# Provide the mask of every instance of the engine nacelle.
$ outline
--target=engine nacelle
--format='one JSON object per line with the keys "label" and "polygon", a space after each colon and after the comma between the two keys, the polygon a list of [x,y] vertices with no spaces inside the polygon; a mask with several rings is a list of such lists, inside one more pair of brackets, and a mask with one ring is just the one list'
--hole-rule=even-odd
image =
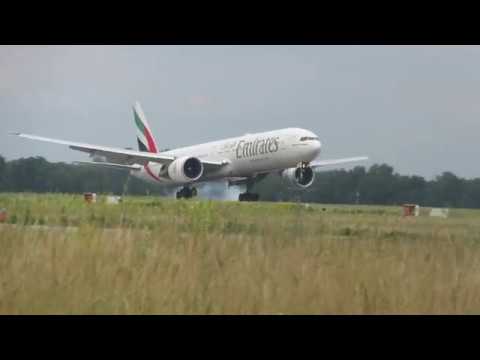
{"label": "engine nacelle", "polygon": [[175,160],[168,166],[168,176],[174,181],[180,183],[185,183],[192,182],[198,179],[202,176],[203,172],[203,165],[199,159],[194,157],[183,157]]}
{"label": "engine nacelle", "polygon": [[306,188],[313,184],[314,178],[314,172],[312,168],[308,166],[303,167],[299,166],[295,168],[291,168],[287,169],[282,172],[282,177],[287,180],[290,184],[302,188]]}

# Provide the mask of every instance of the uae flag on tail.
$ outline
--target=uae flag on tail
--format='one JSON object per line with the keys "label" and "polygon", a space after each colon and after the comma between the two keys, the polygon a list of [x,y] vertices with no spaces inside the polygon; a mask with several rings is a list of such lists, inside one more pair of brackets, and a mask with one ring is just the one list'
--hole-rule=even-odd
{"label": "uae flag on tail", "polygon": [[145,116],[138,101],[136,102],[134,108],[134,118],[137,131],[137,137],[138,147],[140,151],[153,153],[157,153],[158,149],[154,138]]}

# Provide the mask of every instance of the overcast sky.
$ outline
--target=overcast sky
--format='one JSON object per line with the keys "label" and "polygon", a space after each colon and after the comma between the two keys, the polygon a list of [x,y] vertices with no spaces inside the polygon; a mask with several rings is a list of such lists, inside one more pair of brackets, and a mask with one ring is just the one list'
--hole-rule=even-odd
{"label": "overcast sky", "polygon": [[254,132],[287,127],[307,128],[318,134],[323,144],[323,158],[330,158],[369,155],[372,163],[387,163],[403,174],[417,174],[430,178],[444,171],[452,171],[462,177],[480,177],[479,155],[480,113],[480,46],[260,46],[0,46],[0,154],[9,159],[40,155],[52,161],[88,160],[87,155],[61,146],[11,137],[6,133],[16,131],[97,144],[124,147],[136,147],[132,105],[135,100],[140,101],[160,148],[171,148]]}

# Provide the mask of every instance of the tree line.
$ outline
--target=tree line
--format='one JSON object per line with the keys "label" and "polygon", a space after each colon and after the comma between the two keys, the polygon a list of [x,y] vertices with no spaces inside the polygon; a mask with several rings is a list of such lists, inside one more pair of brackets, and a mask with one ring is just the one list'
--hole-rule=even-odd
{"label": "tree line", "polygon": [[[276,176],[268,176],[254,187],[264,201],[294,201],[323,203],[397,205],[404,203],[414,203],[426,206],[472,208],[480,208],[480,178],[470,179],[461,178],[450,172],[445,172],[431,180],[415,175],[411,176],[401,175],[395,172],[392,166],[385,164],[375,164],[367,168],[358,166],[350,170],[338,170],[319,172],[312,186],[303,190],[289,186],[284,180]],[[113,169],[99,168],[62,163],[52,163],[41,157],[33,157],[7,161],[0,155],[0,192],[35,192],[72,193],[95,192],[100,194],[137,195],[162,195],[171,194],[172,190],[166,189],[154,184],[149,184],[133,177],[129,176],[128,172]],[[223,191],[227,187],[211,188],[216,192]]]}

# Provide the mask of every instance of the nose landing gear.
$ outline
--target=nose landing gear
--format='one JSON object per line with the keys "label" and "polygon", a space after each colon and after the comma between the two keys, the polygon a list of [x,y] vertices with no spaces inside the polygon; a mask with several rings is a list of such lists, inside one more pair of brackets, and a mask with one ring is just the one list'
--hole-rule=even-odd
{"label": "nose landing gear", "polygon": [[181,190],[176,193],[176,198],[179,199],[183,198],[188,199],[193,197],[197,195],[197,189],[194,187],[192,187],[184,186]]}

